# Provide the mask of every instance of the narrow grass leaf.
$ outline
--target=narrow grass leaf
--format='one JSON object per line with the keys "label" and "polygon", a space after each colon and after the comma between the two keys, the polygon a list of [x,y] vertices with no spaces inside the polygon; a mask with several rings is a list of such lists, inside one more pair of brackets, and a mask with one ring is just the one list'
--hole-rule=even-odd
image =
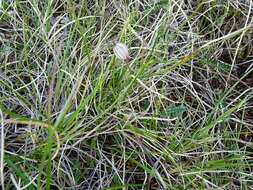
{"label": "narrow grass leaf", "polygon": [[185,110],[185,107],[182,105],[179,106],[167,107],[165,111],[166,112],[164,112],[161,114],[159,115],[162,117],[167,117],[171,116],[173,117],[181,115],[184,111],[185,113],[186,108]]}

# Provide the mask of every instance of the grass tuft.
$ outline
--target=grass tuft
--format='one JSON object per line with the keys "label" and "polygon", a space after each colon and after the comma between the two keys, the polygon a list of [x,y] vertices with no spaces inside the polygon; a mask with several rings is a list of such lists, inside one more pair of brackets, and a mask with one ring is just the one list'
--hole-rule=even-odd
{"label": "grass tuft", "polygon": [[[252,15],[253,1],[228,0],[196,1],[185,1],[181,0],[135,1],[131,0],[117,1],[102,0],[96,1],[44,0],[40,1],[30,0],[16,1],[12,0],[0,1],[0,148],[0,179],[1,189],[99,189],[103,190],[126,189],[253,189],[252,173],[253,81]],[[116,42],[125,43],[129,49],[129,56],[127,60],[120,60],[114,54],[113,49]]]}

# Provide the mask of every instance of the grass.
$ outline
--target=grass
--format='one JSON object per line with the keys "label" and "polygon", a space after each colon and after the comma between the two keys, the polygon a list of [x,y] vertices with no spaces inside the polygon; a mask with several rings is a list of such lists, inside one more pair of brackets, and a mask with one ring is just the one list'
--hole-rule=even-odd
{"label": "grass", "polygon": [[[141,1],[112,1],[102,0],[96,1],[9,0],[0,2],[0,102],[1,146],[0,171],[1,189],[99,189],[103,190],[122,189],[175,189],[253,189],[252,170],[253,85],[252,16],[252,2],[236,0],[188,1],[179,0]],[[116,41],[127,44],[132,60],[128,62],[117,59],[113,53],[113,48]]]}

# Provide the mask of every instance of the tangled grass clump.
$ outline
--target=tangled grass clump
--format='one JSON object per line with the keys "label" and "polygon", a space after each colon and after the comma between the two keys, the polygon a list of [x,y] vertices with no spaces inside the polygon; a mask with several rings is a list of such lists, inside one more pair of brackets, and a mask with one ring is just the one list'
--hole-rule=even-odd
{"label": "tangled grass clump", "polygon": [[[192,1],[177,0],[143,1],[111,1],[107,0],[91,1],[43,1],[19,1],[7,0],[0,3],[0,124],[1,128],[0,177],[2,189],[143,189],[252,189],[252,148],[253,106],[252,29],[253,3],[249,1],[232,0]],[[126,44],[129,49],[129,61],[118,59],[113,50],[115,41]]]}

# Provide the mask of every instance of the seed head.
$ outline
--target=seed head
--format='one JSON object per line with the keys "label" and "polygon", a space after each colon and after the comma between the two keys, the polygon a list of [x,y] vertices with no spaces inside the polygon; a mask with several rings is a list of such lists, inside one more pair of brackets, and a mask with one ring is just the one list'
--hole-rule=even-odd
{"label": "seed head", "polygon": [[127,45],[123,43],[119,43],[118,41],[113,49],[115,56],[119,59],[126,60],[124,61],[128,61],[132,58],[130,58]]}

